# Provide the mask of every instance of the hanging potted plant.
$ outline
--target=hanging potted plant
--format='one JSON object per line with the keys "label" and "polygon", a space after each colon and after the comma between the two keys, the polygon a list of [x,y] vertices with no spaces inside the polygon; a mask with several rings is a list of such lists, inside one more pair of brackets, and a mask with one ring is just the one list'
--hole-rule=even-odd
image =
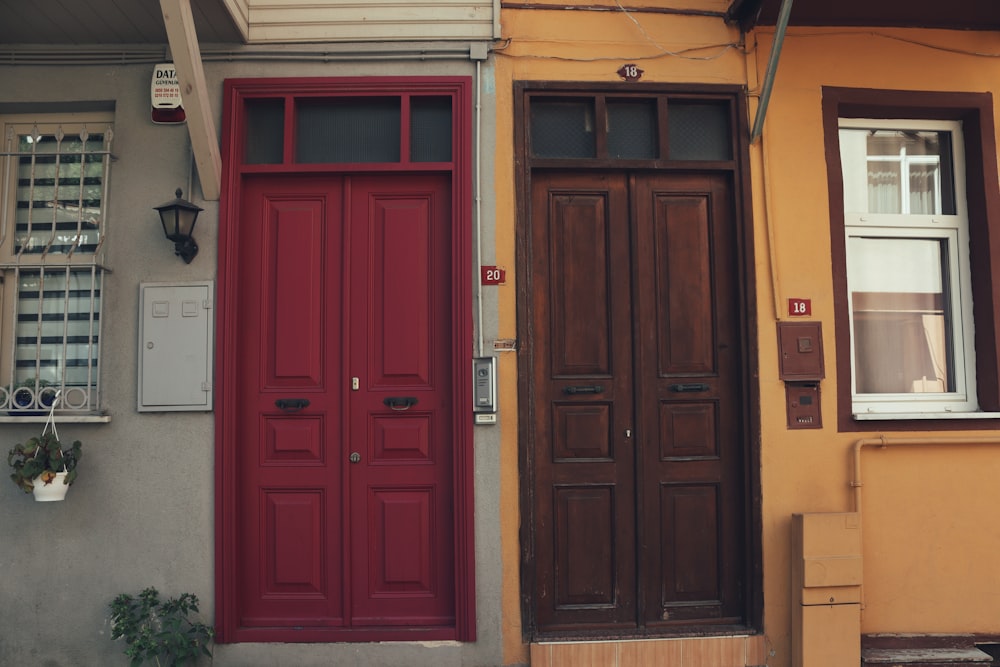
{"label": "hanging potted plant", "polygon": [[36,501],[56,501],[63,500],[69,487],[77,477],[77,466],[82,455],[82,444],[78,439],[68,447],[64,447],[60,441],[55,427],[54,402],[41,435],[17,444],[8,452],[8,463],[13,469],[11,479],[26,493],[33,493]]}

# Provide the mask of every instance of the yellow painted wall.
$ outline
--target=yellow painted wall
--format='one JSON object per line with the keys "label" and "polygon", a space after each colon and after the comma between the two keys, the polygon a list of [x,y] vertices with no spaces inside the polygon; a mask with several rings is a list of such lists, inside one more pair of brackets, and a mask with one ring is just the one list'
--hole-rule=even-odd
{"label": "yellow painted wall", "polygon": [[[513,157],[514,139],[513,82],[536,80],[591,82],[621,82],[616,72],[623,64],[634,63],[644,70],[641,82],[674,82],[739,84],[745,81],[745,59],[735,45],[740,35],[717,18],[669,15],[637,12],[627,16],[619,11],[570,11],[557,9],[569,3],[553,3],[553,10],[503,10],[501,17],[503,39],[495,52],[495,68],[497,134],[495,164],[497,264],[515,267],[516,209]],[[519,498],[517,421],[517,363],[514,355],[501,354],[498,371],[502,433],[502,543],[505,581],[503,606],[504,654],[505,664],[528,663],[528,649],[521,641],[519,547]],[[516,338],[515,271],[508,272],[508,283],[500,292],[500,338]],[[682,3],[670,6],[725,11],[727,0]],[[617,9],[612,1],[607,8]],[[668,55],[691,49],[680,55]]]}
{"label": "yellow painted wall", "polygon": [[[759,352],[765,625],[772,667],[791,664],[790,515],[807,512],[842,512],[852,509],[851,456],[854,441],[878,432],[839,434],[836,428],[836,373],[827,181],[821,121],[821,86],[1000,92],[1000,58],[977,57],[945,50],[1000,52],[997,36],[963,32],[792,28],[786,38],[762,141],[752,146],[748,157],[752,179]],[[1000,446],[938,446],[863,450],[864,610],[862,632],[1000,632],[1000,570],[991,563],[1000,551],[1000,520],[993,510],[1000,502]],[[497,263],[510,268],[507,285],[500,292],[500,338],[516,337],[514,141],[513,82],[520,80],[617,82],[617,68],[632,61],[644,70],[642,82],[747,84],[753,92],[760,86],[774,31],[765,27],[750,35],[745,49],[738,43],[741,35],[718,18],[648,13],[567,11],[505,8],[501,17],[503,39],[495,52],[497,131],[495,165]],[[813,319],[823,322],[827,376],[822,384],[824,429],[791,431],[785,427],[784,386],[778,379],[775,321],[785,316],[789,296],[812,299]],[[505,664],[527,663],[529,654],[520,637],[519,508],[516,357],[502,354],[499,368],[502,430],[502,543],[505,579],[503,609]],[[690,1],[669,6],[725,12],[728,0]],[[751,95],[749,125],[757,104]]]}
{"label": "yellow painted wall", "polygon": [[[823,86],[887,89],[1000,93],[1000,58],[977,56],[970,53],[1000,53],[996,34],[919,30],[790,28],[786,36],[761,144],[752,149],[756,235],[762,431],[762,473],[764,528],[766,631],[777,647],[785,647],[789,612],[782,601],[789,598],[787,538],[791,513],[839,511],[851,509],[850,466],[853,442],[879,433],[875,422],[870,432],[839,434],[836,428],[836,384],[835,361],[833,298],[827,182],[821,118],[821,90]],[[861,632],[1000,632],[1000,575],[989,554],[1000,553],[1000,523],[993,510],[1000,502],[1000,445],[866,448],[862,454],[865,605]],[[786,314],[788,297],[812,298],[813,318],[823,322],[827,379],[822,383],[824,428],[816,431],[787,431],[785,425],[782,383],[778,380],[774,320]],[[750,77],[763,77],[774,29],[760,29]],[[994,435],[968,421],[969,431],[946,433],[891,433],[889,437]],[[771,195],[765,205],[765,186]]]}

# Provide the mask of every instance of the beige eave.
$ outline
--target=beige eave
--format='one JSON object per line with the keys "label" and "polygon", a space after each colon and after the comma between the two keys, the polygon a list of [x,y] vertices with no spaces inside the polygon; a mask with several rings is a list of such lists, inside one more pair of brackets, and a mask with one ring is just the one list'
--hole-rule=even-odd
{"label": "beige eave", "polygon": [[159,0],[172,56],[181,90],[181,97],[187,117],[187,125],[204,200],[218,200],[220,196],[221,170],[221,160],[218,138],[210,108],[205,76],[189,0]]}

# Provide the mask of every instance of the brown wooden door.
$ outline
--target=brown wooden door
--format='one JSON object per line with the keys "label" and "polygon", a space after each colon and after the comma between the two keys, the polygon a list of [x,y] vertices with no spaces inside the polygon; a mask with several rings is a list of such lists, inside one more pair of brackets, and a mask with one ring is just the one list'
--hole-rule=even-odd
{"label": "brown wooden door", "polygon": [[534,622],[539,633],[557,633],[584,630],[653,633],[677,626],[743,623],[744,522],[742,373],[736,245],[731,192],[726,176],[601,173],[537,173],[533,174],[531,236],[532,298],[530,332],[532,374]]}
{"label": "brown wooden door", "polygon": [[419,636],[419,629],[455,625],[455,616],[450,289],[450,197],[447,177],[387,176],[248,177],[242,192],[237,346],[243,363],[239,375],[239,431],[237,552],[239,628],[270,631],[250,637],[272,641],[318,641],[367,637],[359,632],[406,626],[408,635]]}

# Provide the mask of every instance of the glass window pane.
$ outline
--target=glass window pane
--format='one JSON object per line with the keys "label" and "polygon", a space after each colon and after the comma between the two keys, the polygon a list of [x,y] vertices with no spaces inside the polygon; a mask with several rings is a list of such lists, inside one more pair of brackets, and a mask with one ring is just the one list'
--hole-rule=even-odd
{"label": "glass window pane", "polygon": [[[66,269],[23,270],[18,273],[15,336],[14,382],[18,385],[31,387],[33,392],[36,385],[61,390],[63,399],[57,407],[61,410],[88,410],[94,406],[98,376],[99,340],[102,272],[95,267]],[[35,392],[29,408],[39,409],[39,393]]]}
{"label": "glass window pane", "polygon": [[253,99],[246,102],[246,128],[244,152],[244,163],[249,164],[280,164],[283,160],[284,134],[284,115],[285,103],[283,99]]}
{"label": "glass window pane", "polygon": [[592,101],[558,100],[544,100],[534,99],[531,104],[530,117],[531,151],[534,157],[547,158],[596,158],[596,144],[594,130],[594,110]]}
{"label": "glass window pane", "polygon": [[938,393],[955,391],[952,312],[948,296],[948,242],[944,239],[850,237],[848,241],[848,281],[851,294],[856,392],[860,394],[894,393]]}
{"label": "glass window pane", "polygon": [[727,161],[732,159],[732,145],[728,104],[679,101],[671,101],[668,107],[668,124],[669,160],[696,160]]}
{"label": "glass window pane", "polygon": [[902,179],[900,163],[893,161],[868,160],[868,203],[867,212],[874,213],[898,214],[903,212],[902,201]]}
{"label": "glass window pane", "polygon": [[[852,128],[839,130],[845,193],[845,210],[849,213],[952,215],[956,214],[956,205],[952,151],[952,133],[948,132],[887,129]],[[862,159],[866,160],[866,167],[862,166]]]}
{"label": "glass window pane", "polygon": [[623,159],[654,159],[658,157],[657,152],[658,143],[656,130],[657,124],[656,104],[654,100],[607,102],[608,124],[608,147],[609,157]]}
{"label": "glass window pane", "polygon": [[413,97],[411,101],[411,162],[452,162],[452,102],[450,97]]}
{"label": "glass window pane", "polygon": [[29,254],[94,253],[100,240],[103,215],[103,199],[107,150],[104,133],[90,131],[86,128],[71,134],[64,133],[60,126],[40,132],[37,126],[32,131],[18,136],[18,173],[16,191],[15,234],[15,252]]}
{"label": "glass window pane", "polygon": [[400,133],[401,111],[400,98],[388,98],[330,98],[300,101],[297,106],[296,141],[296,163],[347,163],[400,162]]}

